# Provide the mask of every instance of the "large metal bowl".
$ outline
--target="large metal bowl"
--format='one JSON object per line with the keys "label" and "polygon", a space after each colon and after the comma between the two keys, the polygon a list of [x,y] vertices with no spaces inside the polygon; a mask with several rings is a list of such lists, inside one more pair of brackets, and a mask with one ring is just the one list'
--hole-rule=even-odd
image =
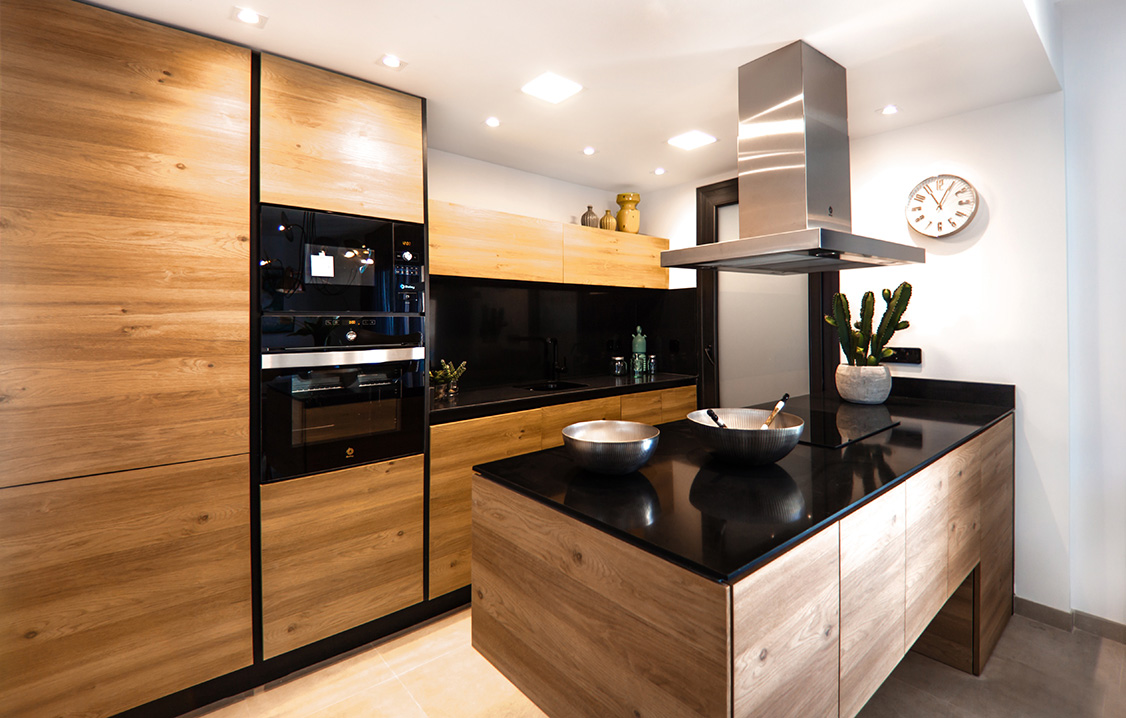
{"label": "large metal bowl", "polygon": [[786,456],[798,443],[804,423],[800,417],[783,412],[778,414],[768,429],[760,429],[762,424],[768,417],[771,411],[760,409],[713,409],[728,428],[721,428],[707,415],[707,409],[691,412],[687,417],[695,434],[711,451],[726,459],[746,465],[762,465],[772,463]]}
{"label": "large metal bowl", "polygon": [[646,463],[657,447],[660,431],[651,425],[637,422],[609,420],[599,420],[572,424],[563,429],[564,444],[571,458],[581,467],[590,471],[606,474],[627,474],[635,471]]}

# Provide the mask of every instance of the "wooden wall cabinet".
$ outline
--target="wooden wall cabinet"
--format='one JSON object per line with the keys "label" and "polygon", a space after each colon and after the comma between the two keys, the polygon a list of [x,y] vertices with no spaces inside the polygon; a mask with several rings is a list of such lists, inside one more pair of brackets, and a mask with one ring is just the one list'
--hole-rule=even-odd
{"label": "wooden wall cabinet", "polygon": [[248,458],[237,456],[0,489],[0,614],[6,627],[0,637],[0,713],[23,718],[66,716],[109,716],[250,665],[252,658]]}
{"label": "wooden wall cabinet", "polygon": [[0,487],[239,454],[248,452],[250,50],[74,2],[63,0],[3,0],[0,30],[0,99],[4,121],[0,144],[0,290]]}
{"label": "wooden wall cabinet", "polygon": [[[572,423],[601,419],[627,419],[655,424],[684,418],[686,402],[690,396],[694,408],[696,388],[689,386],[568,403],[530,410],[437,425],[430,429],[430,476],[429,597],[434,598],[469,584],[472,550],[471,511],[471,491],[474,465],[562,445],[561,429]],[[647,418],[627,418],[627,407],[637,404],[657,407]],[[662,415],[661,409],[667,402],[668,414]]]}
{"label": "wooden wall cabinet", "polygon": [[432,200],[429,205],[430,273],[438,275],[644,288],[668,288],[668,269],[660,267],[660,252],[668,248],[668,239],[591,228]]}
{"label": "wooden wall cabinet", "polygon": [[263,647],[267,659],[423,601],[423,541],[424,459],[419,455],[315,475],[261,486],[261,515]]}
{"label": "wooden wall cabinet", "polygon": [[262,202],[422,223],[424,219],[422,99],[300,63],[265,54],[261,57],[260,198]]}

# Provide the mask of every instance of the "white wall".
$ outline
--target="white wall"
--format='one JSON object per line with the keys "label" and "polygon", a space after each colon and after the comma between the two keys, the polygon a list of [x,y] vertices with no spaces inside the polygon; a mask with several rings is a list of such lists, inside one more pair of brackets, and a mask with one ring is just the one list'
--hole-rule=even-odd
{"label": "white wall", "polygon": [[429,198],[475,207],[576,224],[590,204],[600,216],[609,208],[615,216],[619,208],[615,201],[616,193],[571,183],[438,150],[430,149],[427,156]]}
{"label": "white wall", "polygon": [[[841,286],[855,308],[863,291],[892,288],[906,279],[915,290],[906,317],[913,326],[895,336],[893,344],[923,348],[922,369],[892,368],[895,374],[920,373],[928,378],[1007,383],[1017,387],[1016,452],[1016,594],[1063,611],[1070,610],[1070,547],[1068,387],[1066,206],[1062,92],[980,110],[851,142],[853,230],[859,234],[925,247],[926,265],[842,271]],[[972,182],[979,192],[978,217],[960,234],[944,240],[931,240],[908,231],[903,206],[913,185],[938,172],[956,174]],[[877,299],[877,316],[882,312],[882,301]]]}
{"label": "white wall", "polygon": [[1126,450],[1126,332],[1121,317],[1123,278],[1126,274],[1126,240],[1121,225],[1126,213],[1126,175],[1122,174],[1126,153],[1126,79],[1123,74],[1126,61],[1126,2],[1107,0],[1060,5],[1063,27],[1068,203],[1069,334],[1071,386],[1071,466],[1072,606],[1077,610],[1126,624]]}

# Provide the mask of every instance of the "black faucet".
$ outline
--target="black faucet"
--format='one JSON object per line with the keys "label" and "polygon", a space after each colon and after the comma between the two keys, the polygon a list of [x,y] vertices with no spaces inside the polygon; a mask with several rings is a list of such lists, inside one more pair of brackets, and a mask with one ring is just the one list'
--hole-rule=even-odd
{"label": "black faucet", "polygon": [[564,357],[561,364],[558,355],[558,340],[554,337],[526,336],[514,336],[510,338],[519,341],[539,341],[545,343],[545,349],[546,381],[553,383],[557,382],[559,378],[559,374],[567,371],[566,360]]}

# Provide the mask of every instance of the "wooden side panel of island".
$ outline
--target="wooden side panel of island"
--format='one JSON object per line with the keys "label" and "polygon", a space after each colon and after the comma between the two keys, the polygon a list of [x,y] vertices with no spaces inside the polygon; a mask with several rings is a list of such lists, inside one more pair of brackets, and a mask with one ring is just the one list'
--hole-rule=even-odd
{"label": "wooden side panel of island", "polygon": [[473,483],[473,646],[550,716],[704,716],[718,718],[731,715],[730,588],[680,567],[479,476]]}
{"label": "wooden side panel of island", "polygon": [[1014,574],[1014,419],[1010,415],[988,430],[976,440],[980,445],[978,460],[981,473],[981,553],[979,591],[979,619],[976,624],[974,673],[979,676],[1013,612]]}

